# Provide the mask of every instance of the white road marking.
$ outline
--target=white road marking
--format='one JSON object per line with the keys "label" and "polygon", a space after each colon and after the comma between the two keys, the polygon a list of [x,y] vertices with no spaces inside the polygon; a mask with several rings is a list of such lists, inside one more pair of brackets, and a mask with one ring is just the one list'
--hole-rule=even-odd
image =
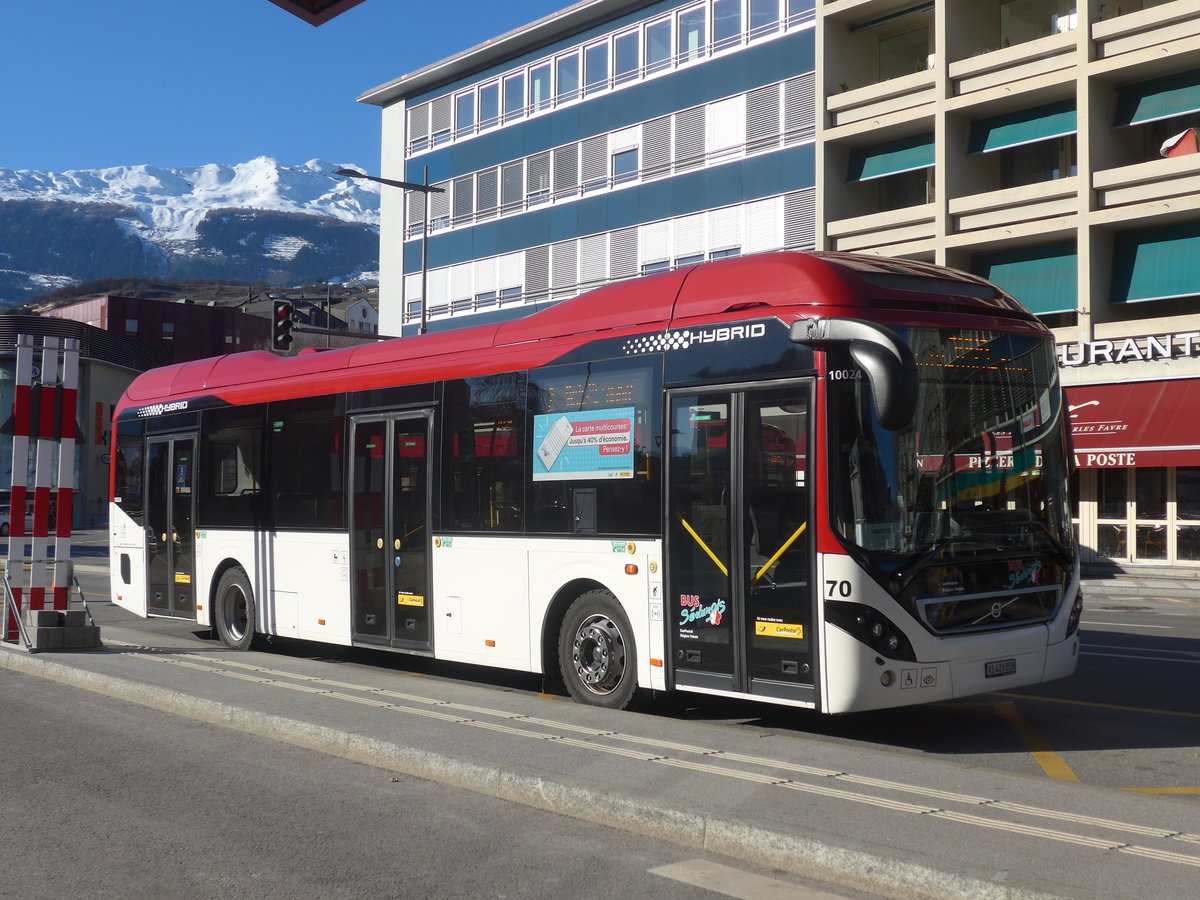
{"label": "white road marking", "polygon": [[843,896],[784,882],[703,859],[695,859],[647,870],[652,874],[667,878],[741,900],[843,900]]}

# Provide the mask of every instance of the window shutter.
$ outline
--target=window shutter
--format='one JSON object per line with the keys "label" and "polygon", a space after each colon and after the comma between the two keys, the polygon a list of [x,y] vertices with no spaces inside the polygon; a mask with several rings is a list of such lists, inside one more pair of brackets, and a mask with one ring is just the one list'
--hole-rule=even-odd
{"label": "window shutter", "polygon": [[639,226],[639,269],[646,264],[670,260],[672,251],[671,238],[671,224],[668,220]]}
{"label": "window shutter", "polygon": [[748,94],[746,110],[746,149],[748,154],[777,146],[781,137],[780,118],[780,84],[775,84],[756,89]]}
{"label": "window shutter", "polygon": [[553,244],[551,248],[551,287],[553,296],[558,297],[575,293],[578,285],[578,249],[574,239]]}
{"label": "window shutter", "polygon": [[649,179],[669,173],[671,166],[671,117],[667,116],[642,124],[642,162],[643,178]]}
{"label": "window shutter", "polygon": [[810,250],[816,247],[816,209],[815,188],[807,188],[784,196],[784,246],[788,249]]}
{"label": "window shutter", "polygon": [[474,211],[474,179],[472,175],[454,179],[453,192],[453,224],[465,224],[470,222]]}
{"label": "window shutter", "polygon": [[410,109],[408,113],[408,145],[410,150],[423,148],[429,136],[430,114],[430,104],[424,103]]}
{"label": "window shutter", "polygon": [[707,133],[706,147],[709,157],[732,155],[742,147],[746,139],[746,98],[744,94],[740,94],[711,104],[706,107],[707,117],[706,127]]}
{"label": "window shutter", "polygon": [[492,168],[479,172],[477,180],[477,190],[478,194],[477,207],[480,219],[492,218],[497,214],[498,200],[498,168]]}
{"label": "window shutter", "polygon": [[816,117],[815,90],[814,73],[806,73],[784,82],[784,142],[791,143],[812,139],[815,135]]}
{"label": "window shutter", "polygon": [[434,100],[430,103],[431,108],[430,121],[432,134],[436,140],[439,135],[444,133],[448,138],[452,123],[452,115],[453,101],[452,96],[447,95]]}
{"label": "window shutter", "polygon": [[709,234],[708,251],[735,249],[739,249],[743,246],[742,233],[742,225],[743,211],[741,207],[735,206],[713,210],[708,213],[708,228]]}
{"label": "window shutter", "polygon": [[782,245],[782,205],[780,196],[746,204],[746,245],[744,253],[756,253],[779,249]]}
{"label": "window shutter", "polygon": [[581,177],[585,190],[607,186],[608,166],[608,134],[586,139],[582,144],[582,154]]}
{"label": "window shutter", "polygon": [[550,249],[548,245],[535,247],[525,250],[524,294],[526,302],[534,302],[546,299],[549,287],[549,279]]}
{"label": "window shutter", "polygon": [[674,220],[673,224],[674,238],[674,259],[699,255],[703,255],[705,251],[704,228],[706,214],[699,213]]}
{"label": "window shutter", "polygon": [[612,232],[610,236],[610,279],[616,279],[635,275],[639,272],[638,261],[638,230],[635,226]]}
{"label": "window shutter", "polygon": [[499,289],[502,290],[515,287],[524,289],[525,251],[500,256],[498,268],[499,272]]}
{"label": "window shutter", "polygon": [[606,281],[608,268],[608,234],[599,234],[581,238],[579,244],[579,279],[581,287],[591,287]]}
{"label": "window shutter", "polygon": [[497,276],[497,258],[491,257],[486,259],[478,260],[474,262],[475,294],[498,291]]}
{"label": "window shutter", "polygon": [[674,117],[675,169],[679,171],[695,168],[703,165],[705,157],[705,132],[706,114],[704,106],[677,112]]}
{"label": "window shutter", "polygon": [[519,161],[502,165],[501,170],[501,213],[508,213],[522,209],[524,198],[523,190],[524,182],[524,161]]}
{"label": "window shutter", "polygon": [[561,199],[568,198],[576,194],[579,183],[579,143],[573,143],[567,146],[556,148],[553,152],[553,187],[555,199]]}

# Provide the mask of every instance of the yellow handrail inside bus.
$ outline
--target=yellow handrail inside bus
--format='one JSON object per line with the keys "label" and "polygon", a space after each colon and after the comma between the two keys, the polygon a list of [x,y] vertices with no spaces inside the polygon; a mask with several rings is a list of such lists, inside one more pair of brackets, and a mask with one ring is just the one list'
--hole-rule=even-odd
{"label": "yellow handrail inside bus", "polygon": [[681,517],[680,521],[684,528],[693,538],[720,570],[722,574],[728,577],[729,573],[727,568],[685,519]]}
{"label": "yellow handrail inside bus", "polygon": [[765,573],[787,550],[804,531],[808,522],[804,522],[799,527],[775,553],[759,570],[755,575],[752,583],[756,583]]}

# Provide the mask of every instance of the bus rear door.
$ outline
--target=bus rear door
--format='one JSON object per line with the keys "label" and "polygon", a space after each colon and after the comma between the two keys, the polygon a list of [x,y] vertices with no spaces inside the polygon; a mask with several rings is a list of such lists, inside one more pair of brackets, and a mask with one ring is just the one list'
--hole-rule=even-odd
{"label": "bus rear door", "polygon": [[148,614],[190,618],[195,615],[194,579],[195,569],[194,512],[195,436],[191,434],[148,438],[146,446],[146,518],[147,600]]}
{"label": "bus rear door", "polygon": [[428,442],[431,414],[423,412],[357,417],[353,423],[353,490],[351,498],[351,563],[353,575],[353,636],[355,641],[417,651],[431,650],[429,575],[429,489]]}
{"label": "bus rear door", "polygon": [[816,702],[812,531],[808,478],[810,382],[797,382],[785,387],[675,391],[669,396],[671,439],[669,471],[667,591],[674,686],[701,690],[756,694],[808,704]]}

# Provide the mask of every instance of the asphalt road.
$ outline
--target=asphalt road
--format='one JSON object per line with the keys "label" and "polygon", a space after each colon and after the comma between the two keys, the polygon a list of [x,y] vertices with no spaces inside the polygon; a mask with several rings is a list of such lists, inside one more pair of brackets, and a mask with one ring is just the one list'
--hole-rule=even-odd
{"label": "asphalt road", "polygon": [[0,672],[0,719],[4,724],[4,778],[0,780],[0,845],[6,847],[0,897],[191,898],[572,898],[588,895],[716,900],[720,898],[824,900],[865,896],[843,890],[834,895],[786,873],[758,871],[737,862],[462,790],[205,724],[11,672]]}

